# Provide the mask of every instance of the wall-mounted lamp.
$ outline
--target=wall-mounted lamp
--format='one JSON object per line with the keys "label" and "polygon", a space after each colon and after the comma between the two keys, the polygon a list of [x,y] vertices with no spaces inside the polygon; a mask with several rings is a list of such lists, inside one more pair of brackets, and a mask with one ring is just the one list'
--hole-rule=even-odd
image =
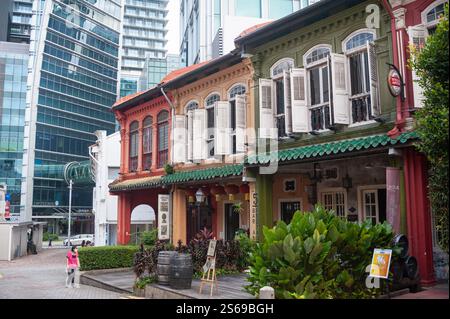
{"label": "wall-mounted lamp", "polygon": [[200,204],[204,202],[205,198],[205,196],[202,190],[201,189],[197,189],[199,190],[195,193],[196,200],[198,204]]}

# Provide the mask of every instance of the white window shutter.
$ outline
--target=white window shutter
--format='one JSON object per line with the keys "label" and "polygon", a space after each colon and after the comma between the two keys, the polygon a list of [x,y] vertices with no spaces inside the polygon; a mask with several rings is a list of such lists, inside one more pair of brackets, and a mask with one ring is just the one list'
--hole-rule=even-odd
{"label": "white window shutter", "polygon": [[329,72],[330,76],[329,81],[331,84],[331,90],[330,90],[332,106],[332,113],[334,118],[332,119],[333,123],[338,124],[349,124],[350,122],[348,89],[346,71],[346,56],[342,54],[338,54],[332,53],[330,56]]}
{"label": "white window shutter", "polygon": [[292,131],[295,133],[302,133],[309,132],[309,115],[306,98],[306,74],[305,69],[301,68],[295,68],[290,71],[291,72],[290,77],[291,100],[292,116]]}
{"label": "white window shutter", "polygon": [[235,118],[236,128],[236,153],[242,153],[246,151],[245,143],[246,141],[246,100],[245,95],[237,95],[235,98],[235,106],[236,110],[235,112],[236,120]]}
{"label": "white window shutter", "polygon": [[193,112],[193,160],[201,160],[206,158],[206,111],[205,109],[194,109]]}
{"label": "white window shutter", "polygon": [[275,123],[273,93],[273,81],[270,79],[259,79],[259,107],[260,117],[259,138],[276,138],[275,133],[276,135]]}
{"label": "white window shutter", "polygon": [[367,42],[368,57],[369,71],[370,89],[371,107],[371,112],[373,117],[379,116],[381,113],[381,109],[379,99],[379,94],[378,73],[377,60],[375,48],[375,44],[372,42]]}
{"label": "white window shutter", "polygon": [[284,71],[283,77],[284,91],[284,102],[285,110],[284,108],[285,118],[285,124],[286,134],[291,134],[293,130],[292,125],[292,112],[291,95],[291,91],[290,72],[288,71]]}
{"label": "white window shutter", "polygon": [[174,156],[174,163],[182,163],[186,162],[186,140],[187,136],[186,127],[186,117],[183,115],[175,115],[175,125],[173,137],[174,137],[174,148],[173,152]]}
{"label": "white window shutter", "polygon": [[216,129],[214,143],[214,149],[216,155],[227,155],[231,153],[230,128],[230,111],[229,102],[225,101],[219,101],[215,103],[215,119]]}
{"label": "white window shutter", "polygon": [[[428,35],[428,29],[421,25],[417,25],[415,26],[410,26],[408,29],[409,40],[409,44],[415,46],[417,50],[421,50],[422,46],[425,45],[426,39]],[[424,99],[423,90],[419,83],[420,77],[416,73],[413,68],[412,74],[414,101],[414,108],[422,108],[424,104]]]}
{"label": "white window shutter", "polygon": [[191,110],[187,112],[187,124],[188,128],[187,132],[188,134],[187,140],[188,138],[187,147],[187,159],[190,161],[194,160],[193,159],[193,110]]}

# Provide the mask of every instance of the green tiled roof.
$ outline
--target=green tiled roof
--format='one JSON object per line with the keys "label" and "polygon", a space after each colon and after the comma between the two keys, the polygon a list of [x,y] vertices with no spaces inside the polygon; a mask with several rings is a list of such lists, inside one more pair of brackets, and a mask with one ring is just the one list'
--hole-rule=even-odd
{"label": "green tiled roof", "polygon": [[119,182],[113,183],[109,185],[110,191],[118,191],[139,189],[152,188],[178,183],[193,181],[211,180],[212,179],[233,176],[238,176],[242,174],[243,168],[243,164],[232,164],[196,170],[182,171],[177,171],[172,174],[156,177],[147,177],[127,180]]}
{"label": "green tiled roof", "polygon": [[276,151],[263,155],[252,155],[247,158],[247,164],[265,164],[277,161],[281,162],[306,158],[311,158],[348,152],[380,147],[389,145],[402,144],[412,139],[416,139],[418,136],[415,131],[401,134],[395,138],[391,138],[385,134],[368,136],[364,137],[343,140],[320,144],[316,144],[281,150]]}

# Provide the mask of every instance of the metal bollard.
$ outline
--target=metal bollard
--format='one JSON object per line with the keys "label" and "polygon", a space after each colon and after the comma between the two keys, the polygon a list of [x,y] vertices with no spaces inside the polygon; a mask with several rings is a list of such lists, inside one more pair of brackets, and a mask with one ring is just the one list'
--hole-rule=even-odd
{"label": "metal bollard", "polygon": [[272,287],[268,286],[264,286],[264,287],[260,289],[259,294],[259,299],[275,299],[274,290]]}

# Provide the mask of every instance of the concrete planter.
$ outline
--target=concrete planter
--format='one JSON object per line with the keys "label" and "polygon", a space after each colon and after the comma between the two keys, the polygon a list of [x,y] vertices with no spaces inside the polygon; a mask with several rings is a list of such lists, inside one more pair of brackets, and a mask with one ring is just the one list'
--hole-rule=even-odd
{"label": "concrete planter", "polygon": [[134,287],[133,290],[133,294],[137,297],[145,297],[145,293],[146,289],[144,287],[143,289],[141,288]]}

